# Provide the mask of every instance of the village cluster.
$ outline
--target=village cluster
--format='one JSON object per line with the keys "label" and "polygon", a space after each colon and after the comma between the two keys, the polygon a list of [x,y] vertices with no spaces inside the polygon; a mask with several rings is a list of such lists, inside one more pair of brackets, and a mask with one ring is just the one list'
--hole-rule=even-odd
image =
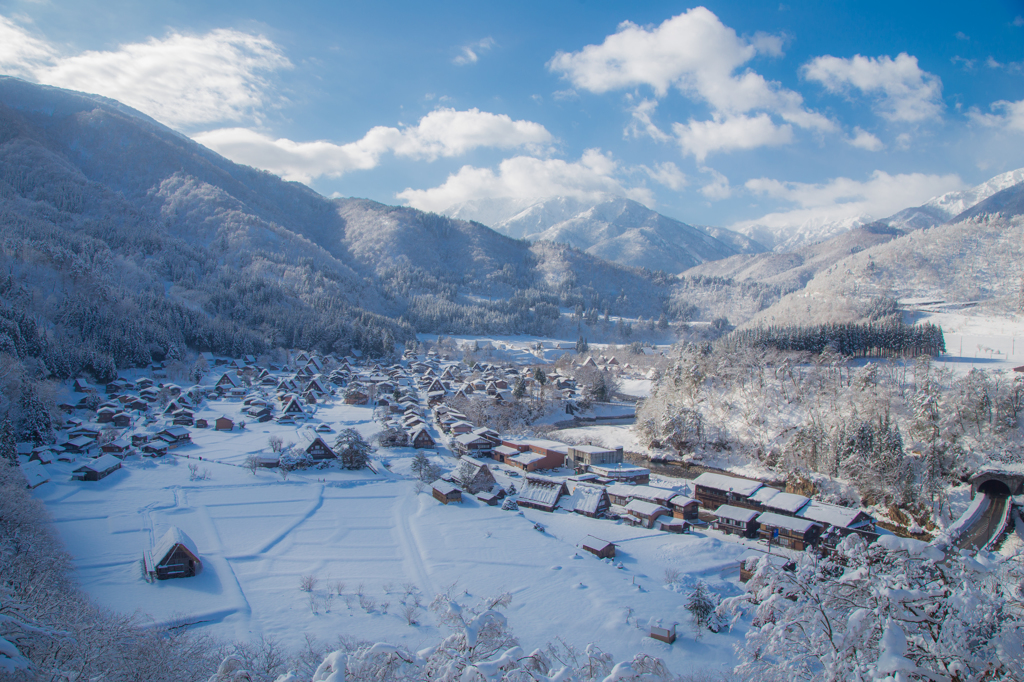
{"label": "village cluster", "polygon": [[[126,455],[160,458],[191,442],[194,429],[237,433],[269,421],[304,427],[308,444],[265,448],[238,464],[254,468],[327,466],[336,461],[346,468],[379,467],[386,458],[371,460],[367,443],[351,429],[332,439],[336,427],[316,417],[317,406],[342,401],[346,405],[371,407],[381,428],[375,439],[381,448],[414,448],[438,459],[445,447],[454,458],[449,467],[428,468],[431,494],[442,503],[462,502],[463,495],[472,495],[485,504],[552,512],[556,509],[681,534],[696,526],[751,538],[792,550],[834,547],[840,538],[853,532],[876,538],[874,520],[861,510],[829,504],[779,490],[761,482],[717,473],[701,473],[685,491],[650,486],[651,470],[625,462],[623,448],[568,444],[544,438],[506,436],[487,426],[476,426],[452,404],[461,399],[497,404],[516,400],[511,386],[534,388],[536,377],[529,367],[468,364],[429,352],[421,356],[408,350],[400,361],[390,365],[364,363],[357,359],[294,353],[285,363],[260,365],[253,356],[230,360],[207,355],[204,359],[214,380],[187,388],[163,381],[161,365],[152,366],[152,377],[120,378],[105,386],[106,399],[101,403],[97,389],[81,379],[73,383],[80,402],[61,405],[69,414],[53,445],[19,444],[30,488],[50,480],[45,466],[55,460],[74,462],[73,478],[95,482],[119,470]],[[198,548],[184,532],[174,526],[144,555],[145,573],[150,578],[194,576],[201,564]],[[580,388],[573,379],[554,371],[544,378],[551,396],[570,407]],[[601,557],[614,557],[614,544],[591,536],[580,547]],[[601,369],[620,369],[616,360],[601,358]],[[203,460],[203,454],[188,449],[188,459]],[[502,486],[494,475],[497,471],[505,482],[522,479]],[[362,443],[364,457],[352,456]],[[584,361],[598,367],[593,357]]]}

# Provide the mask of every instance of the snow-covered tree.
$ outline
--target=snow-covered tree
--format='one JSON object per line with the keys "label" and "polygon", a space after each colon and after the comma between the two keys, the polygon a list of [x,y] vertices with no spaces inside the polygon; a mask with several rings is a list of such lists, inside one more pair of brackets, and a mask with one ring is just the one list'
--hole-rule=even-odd
{"label": "snow-covered tree", "polygon": [[349,428],[340,432],[334,443],[334,450],[343,467],[349,469],[359,469],[367,466],[370,458],[371,448],[368,442],[356,430]]}
{"label": "snow-covered tree", "polygon": [[5,416],[2,423],[0,423],[0,462],[8,463],[13,465],[17,463],[17,449],[14,428],[9,416]]}
{"label": "snow-covered tree", "polygon": [[1019,561],[985,553],[975,555],[945,554],[936,547],[920,541],[884,536],[871,546],[855,534],[840,542],[836,557],[822,558],[806,553],[794,567],[782,568],[765,557],[760,561],[744,595],[724,600],[718,613],[735,619],[746,612],[754,620],[739,651],[740,663],[736,670],[744,678],[776,682],[799,680],[983,680],[1006,681],[1024,679],[1024,620],[1018,588],[1022,575]]}
{"label": "snow-covered tree", "polygon": [[695,640],[700,639],[706,630],[717,633],[721,627],[721,621],[717,611],[720,599],[717,594],[711,591],[703,580],[698,580],[694,588],[686,598],[685,607],[691,616],[691,625]]}

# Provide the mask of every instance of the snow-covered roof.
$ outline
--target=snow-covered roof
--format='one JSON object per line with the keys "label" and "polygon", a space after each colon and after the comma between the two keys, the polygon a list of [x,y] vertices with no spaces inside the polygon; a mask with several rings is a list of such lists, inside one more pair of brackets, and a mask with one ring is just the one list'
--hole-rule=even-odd
{"label": "snow-covered roof", "polygon": [[726,519],[748,523],[758,516],[758,512],[753,510],[737,507],[730,505],[722,505],[713,513],[718,517]]}
{"label": "snow-covered roof", "polygon": [[617,449],[590,445],[571,445],[569,448],[576,451],[589,454],[594,454],[615,453]]}
{"label": "snow-covered roof", "polygon": [[468,433],[456,437],[454,440],[459,443],[466,446],[477,444],[490,444],[492,441],[472,433]]}
{"label": "snow-covered roof", "polygon": [[819,524],[809,520],[796,517],[779,514],[772,512],[763,512],[757,518],[758,522],[763,525],[786,529],[799,533],[804,533],[812,527]]}
{"label": "snow-covered roof", "polygon": [[545,455],[528,451],[523,453],[518,453],[510,457],[506,457],[506,461],[513,461],[525,465],[540,461],[545,459]]}
{"label": "snow-covered roof", "polygon": [[795,514],[811,500],[803,495],[782,492],[775,495],[763,503],[765,507],[786,512],[790,514]]}
{"label": "snow-covered roof", "polygon": [[34,488],[50,480],[49,474],[43,465],[37,461],[32,461],[22,465],[22,471],[27,481],[29,488]]}
{"label": "snow-covered roof", "polygon": [[614,547],[614,544],[610,542],[591,535],[587,535],[582,542],[581,545],[584,549],[600,551],[610,546]]}
{"label": "snow-covered roof", "polygon": [[698,504],[700,503],[696,500],[687,496],[678,494],[671,498],[670,503],[672,505],[678,507],[686,506],[692,504]]}
{"label": "snow-covered roof", "polygon": [[663,506],[642,500],[634,499],[629,502],[625,507],[628,512],[648,517],[656,516],[670,512],[670,510]]}
{"label": "snow-covered roof", "polygon": [[171,526],[156,544],[153,549],[151,555],[158,564],[164,560],[171,551],[175,545],[181,545],[197,559],[199,559],[198,549],[193,541],[186,533],[176,526]]}
{"label": "snow-covered roof", "polygon": [[621,464],[603,465],[589,465],[590,471],[605,477],[613,477],[617,476],[624,477],[638,476],[651,473],[648,468]]}
{"label": "snow-covered roof", "polygon": [[613,484],[608,487],[609,496],[646,500],[651,502],[666,503],[678,494],[676,491],[667,489],[643,485],[635,485]]}
{"label": "snow-covered roof", "polygon": [[101,473],[110,469],[120,466],[121,460],[111,454],[105,454],[100,457],[96,458],[85,463],[74,472],[85,470]]}
{"label": "snow-covered roof", "polygon": [[500,445],[493,448],[493,452],[500,455],[509,456],[513,456],[519,453],[517,449],[504,445]]}
{"label": "snow-covered roof", "polygon": [[537,476],[528,476],[525,481],[519,493],[519,502],[529,502],[545,506],[554,506],[563,490],[563,484],[560,480]]}
{"label": "snow-covered roof", "polygon": [[806,506],[797,513],[799,517],[841,528],[854,528],[870,522],[870,517],[863,518],[858,521],[858,516],[864,513],[860,509],[844,507],[815,500],[811,500]]}
{"label": "snow-covered roof", "polygon": [[456,492],[462,492],[459,488],[450,482],[439,479],[432,484],[432,489],[441,494],[446,496]]}
{"label": "snow-covered roof", "polygon": [[694,480],[696,485],[728,492],[733,492],[740,495],[749,496],[759,489],[763,485],[761,482],[744,479],[721,474],[711,473],[703,473]]}
{"label": "snow-covered roof", "polygon": [[767,486],[764,486],[760,488],[753,494],[749,496],[750,501],[762,504],[766,503],[781,492],[779,489]]}
{"label": "snow-covered roof", "polygon": [[605,493],[603,488],[599,486],[583,484],[575,484],[575,486],[570,498],[569,507],[574,511],[589,514],[596,514],[604,497]]}

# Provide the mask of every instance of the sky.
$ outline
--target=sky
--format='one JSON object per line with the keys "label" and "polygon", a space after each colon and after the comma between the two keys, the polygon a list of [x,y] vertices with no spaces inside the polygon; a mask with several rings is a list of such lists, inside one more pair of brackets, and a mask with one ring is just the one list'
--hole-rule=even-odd
{"label": "sky", "polygon": [[463,201],[492,198],[628,196],[685,223],[734,227],[756,224],[780,226],[863,215],[878,218],[1024,165],[1024,0],[994,0],[969,6],[962,2],[709,2],[702,5],[657,1],[475,2],[246,2],[0,0],[0,73],[118,99],[237,162],[265,169],[331,196],[357,196],[439,212]]}

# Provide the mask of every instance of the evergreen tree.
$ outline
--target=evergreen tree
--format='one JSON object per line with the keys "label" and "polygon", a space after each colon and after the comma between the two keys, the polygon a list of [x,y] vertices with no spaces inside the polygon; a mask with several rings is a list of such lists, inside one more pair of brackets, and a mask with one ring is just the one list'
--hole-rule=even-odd
{"label": "evergreen tree", "polygon": [[20,403],[21,416],[19,433],[23,440],[30,441],[38,445],[53,442],[53,428],[52,421],[49,411],[41,399],[37,395],[33,386],[27,386],[24,391]]}
{"label": "evergreen tree", "polygon": [[526,384],[524,379],[521,376],[517,378],[513,388],[512,394],[513,398],[517,400],[521,400],[525,396],[526,390]]}
{"label": "evergreen tree", "polygon": [[0,461],[5,461],[13,465],[17,465],[17,449],[14,428],[9,416],[8,414],[0,425]]}
{"label": "evergreen tree", "polygon": [[578,339],[576,343],[575,349],[577,354],[582,355],[589,351],[589,346],[586,340],[581,335]]}
{"label": "evergreen tree", "polygon": [[335,441],[334,446],[335,451],[343,467],[349,469],[358,469],[366,467],[369,462],[371,449],[369,443],[354,429],[349,428],[342,431]]}

